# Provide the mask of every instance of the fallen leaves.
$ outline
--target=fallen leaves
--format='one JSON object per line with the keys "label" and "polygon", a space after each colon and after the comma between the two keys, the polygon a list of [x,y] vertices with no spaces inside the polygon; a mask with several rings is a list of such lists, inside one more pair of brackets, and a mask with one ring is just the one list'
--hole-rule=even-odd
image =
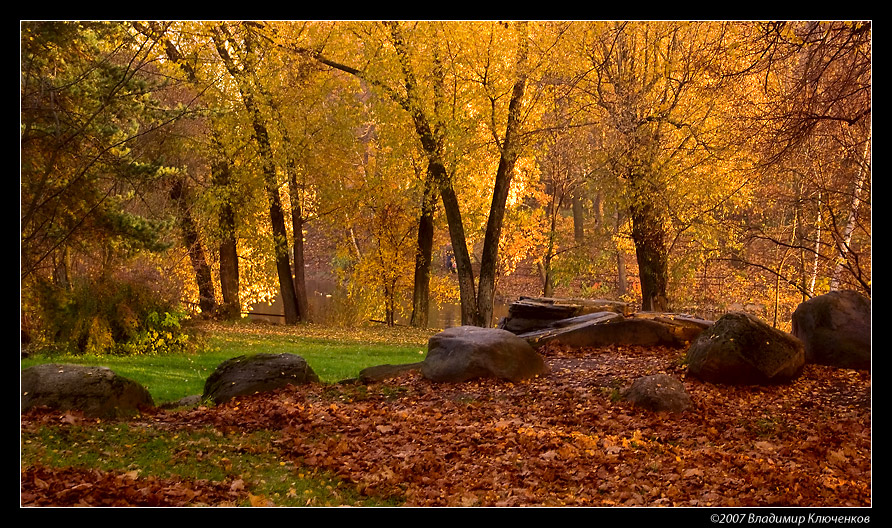
{"label": "fallen leaves", "polygon": [[223,483],[215,483],[199,480],[186,481],[151,477],[139,478],[135,471],[119,473],[79,468],[52,468],[41,466],[30,466],[22,469],[21,482],[21,506],[50,506],[57,507],[80,506],[110,507],[123,506],[161,507],[203,506],[233,506],[246,495],[245,491]]}
{"label": "fallen leaves", "polygon": [[[612,347],[586,350],[544,350],[552,375],[523,383],[481,380],[457,384],[433,384],[414,374],[371,386],[293,386],[214,407],[144,416],[150,426],[179,427],[209,425],[224,431],[271,430],[279,434],[270,449],[296,465],[331,471],[366,495],[402,500],[407,506],[870,506],[871,498],[870,374],[809,365],[804,375],[793,384],[765,387],[735,387],[708,384],[685,378],[676,349]],[[88,500],[88,490],[110,485],[109,479],[127,479],[123,489],[143,490],[150,478],[82,472],[79,480],[63,472],[30,467],[23,471],[22,504],[54,504],[63,488],[70,487],[70,500]],[[629,385],[635,378],[662,371],[682,378],[695,406],[681,415],[653,413],[610,398],[610,392]],[[273,506],[271,500],[247,491],[239,481],[196,489],[194,483],[153,482],[153,493],[171,492],[168,501],[186,503],[231,504],[235,494],[257,506]],[[113,502],[140,499],[141,492],[122,493],[107,498]]]}

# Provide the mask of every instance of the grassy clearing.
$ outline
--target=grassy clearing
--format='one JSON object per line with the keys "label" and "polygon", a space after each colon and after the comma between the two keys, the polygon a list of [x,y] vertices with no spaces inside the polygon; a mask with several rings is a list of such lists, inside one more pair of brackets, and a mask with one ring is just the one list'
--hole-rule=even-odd
{"label": "grassy clearing", "polygon": [[[229,434],[210,429],[174,432],[130,425],[126,423],[95,421],[78,425],[46,426],[21,431],[21,462],[23,467],[33,464],[61,467],[82,467],[164,478],[172,477],[218,481],[241,481],[253,495],[265,497],[278,506],[387,506],[396,505],[363,497],[331,476],[301,467],[279,456],[275,447],[276,431]],[[352,329],[336,329],[313,325],[288,327],[241,322],[228,324],[202,324],[198,329],[204,344],[197,353],[122,357],[112,356],[37,356],[21,361],[22,368],[42,363],[58,362],[107,367],[146,386],[157,404],[201,393],[206,379],[220,363],[233,357],[264,352],[298,354],[305,358],[324,383],[332,383],[357,376],[364,367],[388,363],[394,364],[414,362],[423,359],[428,338],[434,331],[399,328],[375,327]]]}
{"label": "grassy clearing", "polygon": [[40,363],[57,362],[106,367],[145,386],[157,404],[176,400],[188,395],[201,394],[207,378],[220,363],[234,357],[259,353],[293,353],[304,357],[324,383],[332,383],[357,376],[363,368],[381,364],[399,364],[420,361],[425,355],[427,338],[435,332],[401,327],[372,327],[351,329],[331,328],[315,325],[284,326],[239,322],[227,324],[202,324],[199,328],[204,344],[197,353],[183,354],[129,356],[125,357],[88,355],[72,356],[39,356],[22,360],[21,367],[26,368]]}

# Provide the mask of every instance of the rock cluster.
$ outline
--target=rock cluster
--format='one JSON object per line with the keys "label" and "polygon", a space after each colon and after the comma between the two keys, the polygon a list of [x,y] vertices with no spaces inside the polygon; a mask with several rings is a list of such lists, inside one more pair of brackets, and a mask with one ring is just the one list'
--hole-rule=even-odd
{"label": "rock cluster", "polygon": [[[799,376],[808,362],[845,368],[871,369],[871,301],[855,292],[832,292],[802,303],[793,314],[791,334],[776,329],[744,312],[730,312],[714,322],[682,314],[632,312],[627,304],[600,300],[588,301],[522,297],[496,329],[465,326],[450,328],[430,337],[427,356],[423,361],[404,365],[381,365],[363,369],[357,381],[369,384],[413,371],[434,382],[456,383],[487,377],[517,382],[549,374],[548,367],[536,348],[552,341],[573,347],[628,345],[688,347],[685,358],[688,374],[708,382],[736,384],[787,383]],[[106,368],[44,363],[21,371],[21,411],[40,406],[63,410],[81,410],[88,416],[110,418],[134,415],[142,407],[154,406],[151,395],[143,386]],[[238,396],[273,390],[287,385],[319,382],[318,376],[301,355],[281,353],[240,356],[224,362],[207,378],[203,392],[170,405],[193,405],[201,400],[222,403]],[[642,408],[657,411],[681,412],[692,405],[682,382],[663,373],[638,379],[623,394],[623,398]]]}
{"label": "rock cluster", "polygon": [[571,347],[594,347],[612,345],[667,346],[674,347],[685,346],[695,339],[700,332],[712,325],[712,321],[706,320],[683,314],[648,312],[633,312],[629,304],[603,300],[589,300],[541,298],[525,298],[513,303],[509,308],[509,315],[499,323],[499,327],[516,334],[538,348],[546,343],[555,342]]}

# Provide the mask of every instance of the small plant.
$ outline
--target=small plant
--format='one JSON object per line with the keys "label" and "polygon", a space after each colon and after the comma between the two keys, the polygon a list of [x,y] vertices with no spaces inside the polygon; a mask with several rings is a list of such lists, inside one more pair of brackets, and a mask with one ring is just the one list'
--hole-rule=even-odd
{"label": "small plant", "polygon": [[615,378],[611,379],[608,385],[601,388],[601,391],[608,397],[610,401],[614,403],[618,402],[622,399],[623,389],[623,382],[619,379]]}
{"label": "small plant", "polygon": [[773,436],[777,432],[779,425],[772,417],[762,417],[757,419],[753,422],[752,427],[759,436]]}
{"label": "small plant", "polygon": [[123,355],[174,353],[188,352],[192,344],[189,334],[184,331],[181,323],[186,317],[185,312],[150,312],[143,323],[144,329],[139,331],[133,338],[114,347],[114,352]]}
{"label": "small plant", "polygon": [[40,334],[38,348],[45,352],[78,355],[116,354],[120,355],[151,354],[186,351],[190,344],[189,336],[181,324],[188,316],[182,309],[159,293],[151,278],[143,276],[123,276],[103,275],[95,278],[79,278],[66,288],[47,282],[40,285],[39,306]]}

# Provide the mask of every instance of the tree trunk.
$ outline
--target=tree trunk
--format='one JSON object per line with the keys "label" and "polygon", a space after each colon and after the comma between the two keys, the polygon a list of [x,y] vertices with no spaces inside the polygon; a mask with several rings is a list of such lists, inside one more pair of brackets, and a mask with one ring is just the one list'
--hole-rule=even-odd
{"label": "tree trunk", "polygon": [[578,196],[579,191],[574,191],[571,199],[572,201],[572,206],[574,230],[574,240],[576,244],[583,244],[585,237],[585,228],[584,230],[585,214],[582,198]]}
{"label": "tree trunk", "polygon": [[[264,170],[270,218],[273,232],[276,269],[280,288],[280,296],[283,302],[285,324],[297,324],[300,320],[298,305],[289,256],[284,213],[282,209],[280,198],[275,182],[274,168],[269,167]],[[272,173],[267,171],[272,168]]]}
{"label": "tree trunk", "polygon": [[467,245],[458,201],[450,180],[443,165],[436,161],[431,167],[437,175],[437,179],[440,183],[439,189],[452,245],[459,285],[461,320],[463,325],[475,325],[478,319],[473,269]]}
{"label": "tree trunk", "polygon": [[253,135],[259,151],[267,197],[274,244],[276,268],[286,324],[297,324],[300,318],[288,250],[287,233],[276,174],[276,168],[268,132],[262,115],[253,97],[253,92],[244,80],[241,72],[233,62],[224,44],[226,40],[221,36],[221,31],[218,27],[214,40],[216,48],[227,69],[236,81],[245,107],[252,122]]}
{"label": "tree trunk", "polygon": [[520,22],[518,32],[518,55],[516,65],[516,77],[508,107],[508,115],[505,135],[501,148],[501,156],[495,179],[492,202],[489,213],[482,252],[479,284],[477,294],[477,318],[474,324],[485,327],[491,325],[495,288],[495,282],[498,260],[498,249],[505,212],[506,202],[516,161],[520,153],[520,134],[522,103],[525,92],[527,76],[527,63],[528,39],[526,23]]}
{"label": "tree trunk", "polygon": [[666,311],[668,307],[667,289],[668,275],[668,259],[663,222],[658,207],[654,202],[653,190],[645,191],[641,189],[643,176],[634,174],[629,178],[633,193],[633,200],[630,210],[632,225],[632,237],[635,245],[641,285],[642,311]]}
{"label": "tree trunk", "polygon": [[413,295],[413,308],[410,323],[413,327],[427,328],[429,320],[430,280],[434,226],[433,221],[434,210],[437,197],[431,173],[429,169],[424,184],[424,192],[422,200],[421,214],[419,220],[415,264]]}
{"label": "tree trunk", "polygon": [[618,295],[622,296],[627,294],[628,290],[625,261],[623,253],[618,247],[616,250],[617,272],[617,287]]}
{"label": "tree trunk", "polygon": [[617,290],[618,296],[622,296],[628,294],[628,288],[625,261],[623,251],[615,241],[615,238],[618,234],[621,228],[623,221],[622,215],[618,209],[615,213],[614,250],[616,255],[617,271]]}
{"label": "tree trunk", "polygon": [[819,190],[817,198],[816,217],[815,225],[816,229],[814,248],[814,257],[813,257],[811,273],[808,285],[808,292],[811,296],[815,296],[815,287],[820,259],[821,237],[822,209],[822,194]]}
{"label": "tree trunk", "polygon": [[170,192],[170,197],[177,204],[179,218],[179,222],[183,238],[196,278],[199,294],[199,306],[203,316],[213,315],[217,309],[211,271],[201,244],[195,222],[191,215],[185,190],[185,185],[182,178],[176,177],[173,182]]}
{"label": "tree trunk", "polygon": [[553,296],[553,280],[550,271],[550,263],[546,264],[542,263],[545,259],[536,262],[540,277],[540,279],[543,285],[542,292],[543,290],[542,296],[547,298]]}
{"label": "tree trunk", "polygon": [[300,191],[298,185],[293,167],[290,186],[291,209],[293,240],[293,257],[294,285],[299,319],[303,321],[309,321],[309,305],[305,277],[305,262],[303,232],[304,220],[302,216],[302,209],[300,201]]}
{"label": "tree trunk", "polygon": [[[223,202],[218,213],[218,225],[220,232],[219,254],[220,282],[223,303],[219,308],[219,312],[224,319],[235,320],[240,318],[241,308],[239,294],[239,274],[237,248],[235,228],[235,212],[231,199],[227,198]],[[212,168],[212,180],[215,186],[222,189],[227,189],[230,183],[230,168],[228,162],[221,161],[214,164]]]}
{"label": "tree trunk", "polygon": [[[560,208],[563,201],[552,194],[549,206],[549,215],[550,223],[545,254],[542,259],[538,264],[543,286],[543,297],[552,297],[554,289],[553,283],[552,262],[554,257],[555,249],[554,250],[557,225],[557,217],[560,213]],[[554,193],[559,192],[555,189]]]}
{"label": "tree trunk", "polygon": [[[859,166],[855,179],[851,205],[848,218],[842,234],[842,239],[838,244],[838,248],[840,255],[840,259],[833,272],[830,287],[831,292],[839,289],[840,279],[844,266],[850,259],[851,250],[850,247],[852,235],[856,224],[858,211],[861,201],[861,196],[867,173],[862,162]],[[867,164],[870,150],[870,137],[865,143],[862,159]]]}

